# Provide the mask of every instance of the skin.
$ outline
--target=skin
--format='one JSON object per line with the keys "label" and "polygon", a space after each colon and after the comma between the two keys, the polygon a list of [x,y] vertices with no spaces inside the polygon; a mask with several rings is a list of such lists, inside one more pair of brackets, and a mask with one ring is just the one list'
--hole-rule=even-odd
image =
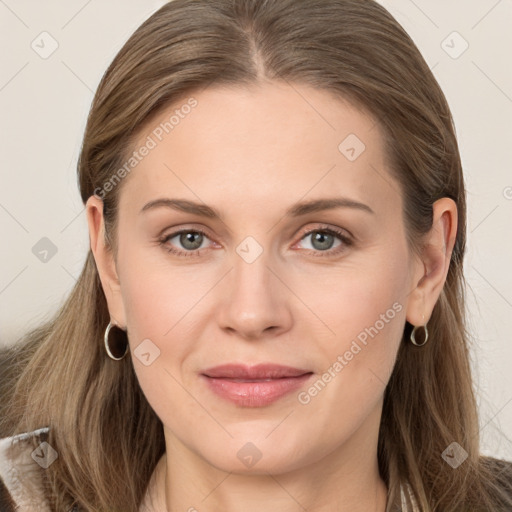
{"label": "skin", "polygon": [[[421,258],[415,257],[406,242],[400,188],[387,169],[381,131],[371,116],[344,101],[311,87],[268,82],[249,89],[211,87],[194,95],[199,104],[138,165],[121,184],[117,262],[105,246],[101,199],[91,196],[86,205],[91,245],[113,322],[127,329],[133,365],[142,389],[164,426],[166,453],[155,470],[148,492],[147,510],[215,512],[277,510],[281,512],[385,511],[387,490],[377,467],[377,440],[385,387],[391,374],[406,320],[415,326],[427,323],[445,281],[456,232],[457,212],[454,201],[445,197],[434,204],[434,223]],[[396,302],[402,307],[307,405],[299,402],[296,391],[265,407],[239,407],[212,393],[197,376],[203,369],[228,362],[270,362],[308,369],[319,379],[366,327],[373,326]],[[300,201],[343,196],[368,205],[374,213],[347,207],[311,213],[295,218],[285,217],[285,210]],[[222,213],[220,221],[163,207],[139,213],[147,202],[163,197],[186,199],[209,205]],[[201,254],[188,257],[171,254],[164,247],[194,252],[176,236],[159,246],[158,235],[199,228],[206,230]],[[356,134],[367,148],[353,163],[337,147],[349,134]],[[347,245],[336,237],[319,244],[310,232],[327,226],[350,232],[354,244]],[[161,353],[148,367],[141,363],[132,351],[148,337]],[[264,251],[249,264],[235,250],[250,235]],[[262,456],[253,467],[245,467],[236,454],[249,441]],[[140,143],[177,108],[174,104],[140,134]]]}

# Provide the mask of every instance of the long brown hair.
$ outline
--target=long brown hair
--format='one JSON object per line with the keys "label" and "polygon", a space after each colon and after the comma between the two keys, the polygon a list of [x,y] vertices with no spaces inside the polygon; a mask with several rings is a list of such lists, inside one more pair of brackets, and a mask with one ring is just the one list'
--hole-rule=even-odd
{"label": "long brown hair", "polygon": [[[378,446],[379,470],[389,489],[388,511],[400,496],[400,482],[409,482],[420,511],[512,510],[512,478],[505,479],[506,464],[480,455],[477,407],[472,387],[465,318],[463,264],[466,236],[466,204],[461,162],[450,110],[438,83],[410,37],[385,9],[372,0],[173,0],[162,7],[138,28],[119,52],[101,80],[90,111],[78,166],[80,192],[84,203],[122,167],[141,132],[157,114],[210,85],[250,86],[264,79],[305,84],[334,94],[366,109],[378,120],[386,139],[393,175],[401,185],[407,234],[410,250],[420,252],[422,236],[432,227],[432,205],[438,198],[449,197],[457,203],[459,226],[446,283],[429,322],[430,341],[420,350],[407,342],[411,326],[407,323],[394,370],[386,390]],[[165,449],[162,426],[139,387],[130,357],[116,363],[104,355],[103,335],[110,316],[93,257],[90,250],[82,272],[71,294],[57,315],[3,355],[10,374],[3,376],[4,400],[1,431],[4,436],[50,425],[49,442],[60,456],[46,471],[47,498],[53,511],[67,510],[74,502],[87,511],[137,512],[155,466]],[[123,181],[103,196],[106,230],[114,254],[118,198]],[[467,460],[454,471],[440,455],[455,441],[469,454]]]}

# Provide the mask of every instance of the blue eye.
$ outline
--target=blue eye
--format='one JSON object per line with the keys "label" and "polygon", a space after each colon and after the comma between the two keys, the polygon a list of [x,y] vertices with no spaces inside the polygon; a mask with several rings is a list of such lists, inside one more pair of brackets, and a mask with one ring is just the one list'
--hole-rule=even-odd
{"label": "blue eye", "polygon": [[[301,241],[311,236],[311,249],[307,249],[313,251],[315,256],[327,256],[336,255],[342,252],[352,245],[353,243],[349,236],[343,232],[330,228],[318,228],[306,232],[301,239]],[[337,244],[339,245],[333,246],[337,238],[341,242]]]}
{"label": "blue eye", "polygon": [[[203,253],[201,246],[205,238],[207,238],[206,233],[200,230],[195,230],[185,229],[170,234],[161,239],[160,242],[168,252],[182,256],[197,256]],[[168,244],[169,241],[177,237],[179,242],[186,250],[181,250],[177,249],[173,246]]]}
{"label": "blue eye", "polygon": [[[353,244],[352,239],[344,232],[326,226],[305,232],[301,238],[300,241],[312,236],[311,248],[306,249],[316,256],[324,256],[326,257],[336,255],[344,251]],[[180,256],[188,257],[193,256],[201,256],[203,252],[207,247],[202,246],[209,238],[205,232],[199,229],[183,229],[164,236],[163,238],[159,239],[159,243],[170,253]],[[177,239],[173,244],[168,243],[175,238]],[[181,245],[182,249],[176,248],[177,244]],[[334,246],[336,239],[340,242]]]}

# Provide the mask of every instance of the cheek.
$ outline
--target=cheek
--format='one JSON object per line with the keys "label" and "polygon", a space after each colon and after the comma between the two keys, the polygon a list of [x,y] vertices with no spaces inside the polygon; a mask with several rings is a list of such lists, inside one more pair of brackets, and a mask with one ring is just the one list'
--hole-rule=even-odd
{"label": "cheek", "polygon": [[179,383],[183,381],[183,367],[191,353],[197,348],[192,341],[198,338],[192,334],[201,318],[206,318],[204,308],[206,301],[202,300],[218,278],[184,266],[173,266],[165,259],[165,250],[161,256],[157,249],[143,250],[125,245],[123,256],[119,261],[118,269],[121,286],[121,290],[134,368],[142,389],[148,400],[157,413],[169,409],[169,401],[187,403],[187,397]]}
{"label": "cheek", "polygon": [[314,316],[308,315],[311,319],[311,325],[318,326],[318,332],[325,333],[326,338],[337,339],[341,341],[355,338],[367,328],[376,324],[379,330],[384,330],[383,320],[386,326],[386,331],[390,331],[390,324],[394,324],[395,332],[400,332],[400,323],[405,313],[405,302],[409,291],[406,268],[406,259],[400,254],[389,255],[386,250],[349,262],[340,264],[338,268],[325,268],[320,270],[313,276],[297,276],[294,286],[298,296],[302,298]]}
{"label": "cheek", "polygon": [[182,367],[194,348],[186,332],[188,315],[196,313],[195,307],[201,296],[201,290],[192,287],[193,292],[188,293],[187,288],[174,272],[159,270],[154,267],[147,268],[141,265],[131,267],[139,270],[133,274],[124,276],[122,290],[125,309],[134,369],[140,386],[150,405],[162,422],[167,425],[174,425],[176,418],[173,412],[179,409],[181,416],[185,415],[188,420],[195,421],[199,412],[187,392],[183,382]]}
{"label": "cheek", "polygon": [[[334,440],[341,442],[357,431],[369,416],[377,410],[392,372],[405,321],[404,291],[407,283],[398,265],[393,265],[381,266],[379,272],[372,272],[369,267],[365,272],[353,268],[351,273],[340,273],[338,285],[331,279],[324,279],[323,294],[317,291],[309,296],[311,306],[334,333],[329,332],[322,326],[323,337],[316,336],[317,343],[316,350],[322,353],[323,370],[309,388],[305,389],[297,399],[304,408],[303,412],[315,417],[317,421],[311,427],[310,435],[322,437],[327,445]],[[310,336],[315,339],[315,332]]]}
{"label": "cheek", "polygon": [[[342,266],[334,272],[326,270],[317,274],[314,288],[309,279],[298,292],[311,309],[321,321],[314,318],[304,329],[317,344],[316,350],[321,353],[324,373],[320,374],[320,381],[315,389],[307,390],[302,403],[310,401],[317,403],[313,407],[329,403],[344,417],[347,411],[360,409],[364,403],[369,407],[381,396],[390,377],[404,328],[406,311],[406,298],[409,291],[406,268],[407,253],[396,249],[398,243],[393,250],[378,250],[358,260],[357,264]],[[361,409],[359,414],[366,414]]]}
{"label": "cheek", "polygon": [[201,299],[209,289],[207,276],[191,267],[174,265],[167,260],[165,250],[156,247],[145,250],[133,247],[125,252],[126,256],[119,263],[119,275],[121,283],[122,297],[131,342],[135,343],[145,338],[149,338],[162,345],[168,344],[177,339],[176,332],[191,319],[191,315],[197,315]]}

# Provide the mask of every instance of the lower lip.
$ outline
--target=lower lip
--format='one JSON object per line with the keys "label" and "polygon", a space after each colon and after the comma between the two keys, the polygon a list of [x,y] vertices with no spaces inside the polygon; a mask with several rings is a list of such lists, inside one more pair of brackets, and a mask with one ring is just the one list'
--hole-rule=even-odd
{"label": "lower lip", "polygon": [[261,407],[272,403],[291,392],[299,388],[313,376],[312,372],[301,376],[275,379],[268,381],[243,381],[224,378],[213,378],[205,375],[201,375],[211,390],[221,397],[244,407]]}

